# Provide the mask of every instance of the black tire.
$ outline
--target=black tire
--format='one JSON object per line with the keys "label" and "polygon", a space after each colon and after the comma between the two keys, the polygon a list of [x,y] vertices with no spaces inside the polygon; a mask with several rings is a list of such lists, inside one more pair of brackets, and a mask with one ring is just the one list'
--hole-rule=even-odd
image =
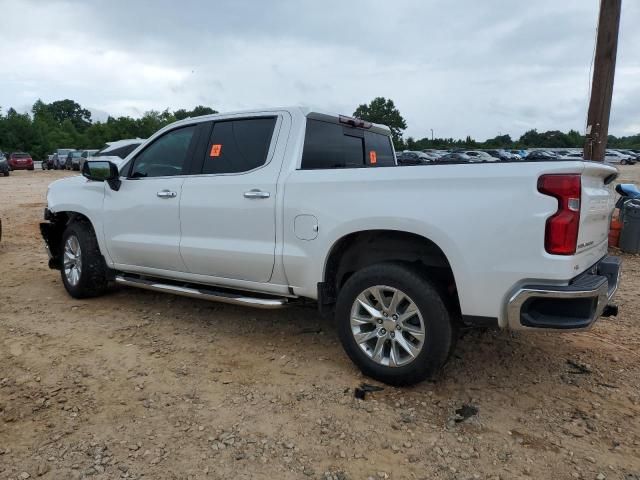
{"label": "black tire", "polygon": [[[390,262],[369,266],[353,274],[339,292],[336,308],[336,321],[340,340],[347,354],[365,375],[391,385],[411,385],[434,377],[446,362],[453,347],[455,338],[455,330],[450,312],[447,308],[443,293],[420,273],[410,266],[400,263]],[[423,346],[419,354],[409,364],[397,367],[384,366],[372,360],[358,345],[351,330],[350,319],[352,306],[359,294],[374,285],[383,285],[399,289],[411,298],[422,315],[426,333]]]}
{"label": "black tire", "polygon": [[8,170],[7,170],[3,172],[4,176],[8,176],[10,175],[10,171]]}
{"label": "black tire", "polygon": [[80,299],[98,296],[102,294],[107,290],[109,281],[109,270],[105,262],[104,258],[100,252],[95,233],[90,223],[85,220],[75,221],[68,225],[63,234],[62,239],[61,252],[63,252],[67,241],[71,236],[75,236],[79,242],[82,266],[79,279],[76,285],[72,285],[67,278],[63,264],[61,270],[61,275],[63,283],[67,291],[72,297]]}

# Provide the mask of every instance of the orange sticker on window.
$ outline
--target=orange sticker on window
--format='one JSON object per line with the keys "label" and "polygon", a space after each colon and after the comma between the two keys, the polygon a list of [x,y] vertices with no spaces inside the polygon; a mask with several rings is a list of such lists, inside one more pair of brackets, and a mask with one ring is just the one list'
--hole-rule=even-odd
{"label": "orange sticker on window", "polygon": [[221,154],[222,145],[220,144],[213,144],[211,147],[210,153],[210,157],[219,157]]}
{"label": "orange sticker on window", "polygon": [[372,150],[369,152],[370,164],[372,164],[372,165],[377,163],[377,156],[376,151]]}

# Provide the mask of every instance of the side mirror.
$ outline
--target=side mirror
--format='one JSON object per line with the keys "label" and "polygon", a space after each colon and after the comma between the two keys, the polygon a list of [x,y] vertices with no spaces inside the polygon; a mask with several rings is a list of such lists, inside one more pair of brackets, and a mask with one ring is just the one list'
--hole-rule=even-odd
{"label": "side mirror", "polygon": [[85,161],[82,170],[82,175],[89,180],[96,181],[107,182],[112,190],[118,191],[121,185],[118,168],[115,164],[109,161]]}

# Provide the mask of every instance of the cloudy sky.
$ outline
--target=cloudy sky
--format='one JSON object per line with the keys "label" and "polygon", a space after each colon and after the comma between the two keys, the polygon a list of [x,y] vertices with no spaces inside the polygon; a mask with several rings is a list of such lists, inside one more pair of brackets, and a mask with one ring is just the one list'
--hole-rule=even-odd
{"label": "cloudy sky", "polygon": [[[392,98],[409,124],[406,134],[420,138],[434,130],[435,136],[487,138],[504,132],[516,137],[528,129],[584,129],[598,0],[277,0],[0,0],[0,61],[0,106],[26,110],[38,97],[47,102],[70,97],[93,111],[98,119],[106,114],[137,116],[148,109],[189,108],[201,103],[222,111],[268,106],[307,104],[350,115],[357,105],[380,95]],[[612,134],[624,135],[640,133],[640,1],[624,0],[611,124]]]}

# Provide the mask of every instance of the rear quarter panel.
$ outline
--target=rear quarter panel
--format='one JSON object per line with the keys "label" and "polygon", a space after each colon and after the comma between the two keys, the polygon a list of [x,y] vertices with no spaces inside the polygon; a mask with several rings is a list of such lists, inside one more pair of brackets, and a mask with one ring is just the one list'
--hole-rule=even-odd
{"label": "rear quarter panel", "polygon": [[[506,297],[520,284],[541,280],[551,283],[563,284],[594,263],[606,253],[606,244],[591,249],[578,256],[565,257],[546,254],[544,247],[545,220],[557,210],[557,200],[537,192],[537,178],[544,173],[583,173],[584,162],[533,162],[529,163],[513,163],[442,165],[332,170],[298,170],[291,172],[286,180],[283,213],[284,238],[283,257],[287,279],[296,294],[317,298],[317,283],[323,281],[326,259],[334,244],[342,237],[353,232],[375,229],[399,230],[418,234],[436,243],[444,252],[452,267],[458,290],[463,314],[497,317],[502,326],[506,325],[504,306]],[[313,240],[298,240],[293,229],[295,217],[302,214],[313,215],[318,219],[318,237]]]}

